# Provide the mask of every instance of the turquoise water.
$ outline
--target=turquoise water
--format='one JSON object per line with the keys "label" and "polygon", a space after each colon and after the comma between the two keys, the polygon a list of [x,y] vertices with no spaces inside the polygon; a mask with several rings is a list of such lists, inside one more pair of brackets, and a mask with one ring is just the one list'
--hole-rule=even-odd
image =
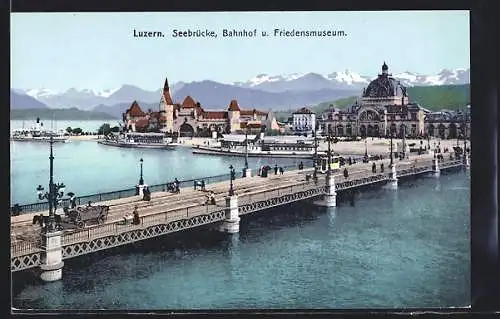
{"label": "turquoise water", "polygon": [[[143,158],[143,174],[145,183],[151,185],[165,183],[171,181],[176,177],[181,180],[211,176],[229,173],[229,165],[233,165],[239,173],[244,166],[244,157],[219,157],[207,155],[193,155],[190,148],[179,147],[174,150],[128,149],[98,144],[94,139],[93,141],[71,141],[67,143],[54,143],[54,182],[65,182],[67,192],[71,191],[80,196],[104,192],[133,188],[138,182],[140,174],[140,158]],[[49,171],[49,143],[16,142],[10,141],[11,157],[11,203],[27,204],[36,202],[36,186],[41,185],[48,189]],[[257,168],[265,164],[292,165],[297,165],[302,160],[290,159],[267,159],[249,158],[249,168]]]}
{"label": "turquoise water", "polygon": [[[336,209],[320,209],[307,201],[246,216],[241,219],[240,233],[236,235],[223,234],[201,228],[79,257],[65,261],[62,281],[44,284],[29,271],[13,274],[13,306],[17,308],[52,309],[157,309],[356,308],[431,307],[466,306],[470,304],[469,228],[470,180],[468,173],[457,171],[442,174],[440,178],[423,177],[401,181],[397,191],[377,187],[357,193],[354,201],[341,195]],[[161,183],[174,178],[184,179],[227,173],[229,164],[243,168],[244,158],[195,156],[185,147],[174,151],[123,149],[100,145],[93,140],[55,145],[55,181],[66,183],[68,191],[84,194],[128,188],[136,185],[139,175],[139,159],[144,157],[144,179],[149,184]],[[25,203],[34,202],[38,183],[46,186],[48,179],[48,144],[11,142],[11,198],[13,202]],[[265,163],[274,165],[275,159],[250,159],[250,167],[257,167]],[[279,160],[278,165],[295,164],[298,160]]]}
{"label": "turquoise water", "polygon": [[[97,132],[98,129],[102,124],[107,123],[113,126],[118,126],[119,120],[91,120],[87,121],[67,120],[54,121],[48,120],[42,120],[43,126],[49,129],[65,129],[68,127],[76,128],[79,127],[85,132]],[[28,128],[32,127],[35,123],[37,119],[33,119],[33,121],[24,120],[11,120],[10,123],[11,129],[23,128]]]}
{"label": "turquoise water", "polygon": [[339,308],[377,308],[465,306],[470,304],[469,231],[469,180],[464,172],[444,174],[438,179],[424,178],[402,182],[397,191],[378,188],[358,194],[353,205],[347,200],[341,200],[335,210],[321,210],[306,202],[243,217],[239,235],[222,234],[203,229],[163,237],[66,261],[61,282],[42,283],[27,272],[14,274],[13,303],[16,308],[54,309],[128,309],[159,310],[172,309]]}

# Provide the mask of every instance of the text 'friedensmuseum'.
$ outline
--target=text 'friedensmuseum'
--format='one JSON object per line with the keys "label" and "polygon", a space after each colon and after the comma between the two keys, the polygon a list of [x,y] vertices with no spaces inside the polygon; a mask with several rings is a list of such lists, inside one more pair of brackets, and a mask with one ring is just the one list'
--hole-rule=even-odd
{"label": "text 'friedensmuseum'", "polygon": [[[348,34],[342,30],[308,30],[286,29],[279,29],[277,28],[272,31],[268,31],[255,29],[223,29],[218,31],[206,29],[194,29],[196,30],[186,29],[183,30],[177,29],[172,30],[170,36],[176,38],[215,38],[219,37],[226,38],[231,38],[246,37],[250,38],[255,37],[280,37],[284,38],[295,37],[344,37]],[[165,33],[161,31],[156,31],[133,29],[133,36],[137,38],[161,38],[165,37]]]}

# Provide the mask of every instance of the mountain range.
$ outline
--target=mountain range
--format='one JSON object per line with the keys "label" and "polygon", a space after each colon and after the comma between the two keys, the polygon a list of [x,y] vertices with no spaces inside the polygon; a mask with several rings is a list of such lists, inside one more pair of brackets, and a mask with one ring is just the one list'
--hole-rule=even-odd
{"label": "mountain range", "polygon": [[[182,103],[185,96],[190,95],[202,104],[205,109],[225,109],[231,99],[236,98],[241,106],[245,108],[271,109],[275,110],[294,108],[305,105],[314,105],[324,101],[332,100],[360,94],[363,88],[377,76],[364,76],[348,70],[323,75],[316,73],[281,75],[260,74],[250,80],[228,84],[221,83],[209,80],[197,81],[188,83],[178,82],[171,85],[171,93],[175,102]],[[55,92],[49,89],[33,89],[25,90],[11,89],[11,109],[48,107],[53,108],[70,108],[75,107],[82,110],[89,110],[100,111],[118,117],[135,99],[145,108],[158,109],[162,88],[151,91],[145,90],[133,85],[126,84],[118,88],[109,90],[76,89],[72,88],[64,92]],[[458,84],[466,84],[470,82],[470,69],[461,69],[451,70],[445,69],[437,74],[431,75],[424,75],[408,72],[393,74],[402,84],[409,87],[414,86],[428,86]]]}

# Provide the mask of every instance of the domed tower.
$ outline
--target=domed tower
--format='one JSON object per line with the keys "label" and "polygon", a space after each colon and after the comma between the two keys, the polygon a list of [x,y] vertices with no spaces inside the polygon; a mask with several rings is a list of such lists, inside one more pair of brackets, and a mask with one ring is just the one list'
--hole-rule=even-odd
{"label": "domed tower", "polygon": [[405,87],[389,73],[387,64],[384,62],[382,66],[382,73],[378,75],[378,77],[372,81],[370,83],[363,92],[362,101],[363,105],[383,106],[390,105],[401,105],[408,104],[408,97],[406,94],[406,87]]}
{"label": "domed tower", "polygon": [[230,128],[231,132],[233,132],[241,129],[240,122],[240,112],[241,110],[236,99],[232,99],[230,103],[228,109],[228,116]]}
{"label": "domed tower", "polygon": [[174,107],[172,99],[170,93],[168,81],[168,78],[166,78],[165,81],[159,109],[160,113],[160,127],[165,131],[169,132],[173,132],[173,119]]}

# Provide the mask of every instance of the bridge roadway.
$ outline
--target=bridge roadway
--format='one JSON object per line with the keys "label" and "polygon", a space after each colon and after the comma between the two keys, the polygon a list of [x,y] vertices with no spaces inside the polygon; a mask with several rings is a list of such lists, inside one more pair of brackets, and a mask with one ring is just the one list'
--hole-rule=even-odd
{"label": "bridge roadway", "polygon": [[[168,206],[171,209],[179,208],[193,204],[202,205],[205,201],[207,193],[196,190],[192,187],[181,188],[180,194],[175,194],[161,191],[152,193],[151,201],[147,202],[143,201],[137,196],[123,198],[93,203],[93,205],[106,205],[110,207],[108,218],[105,223],[111,223],[119,221],[126,215],[131,215],[134,207],[138,206],[138,211],[141,216],[151,214]],[[241,192],[256,191],[262,189],[266,189],[270,186],[277,183],[281,183],[292,180],[296,182],[305,180],[305,174],[312,174],[313,169],[309,168],[301,171],[298,170],[286,171],[283,176],[271,174],[268,178],[263,178],[256,176],[252,176],[251,178],[237,179],[233,182],[236,194]],[[48,216],[48,211],[40,211],[11,217],[11,237],[13,242],[24,239],[32,233],[38,235],[40,226],[32,224],[33,216],[42,214]],[[215,192],[216,206],[224,206],[229,185],[228,181],[206,185],[206,190]],[[365,172],[367,168],[371,168],[372,163],[363,163],[359,162],[350,166],[347,166],[351,176],[348,180],[352,179],[358,172]],[[381,161],[377,161],[377,169],[380,169],[380,163],[384,163],[387,172],[390,160],[385,160]],[[401,161],[397,164],[406,166],[414,163],[414,157],[413,160]],[[424,155],[419,157],[419,161],[430,158]],[[319,181],[324,181],[324,174],[319,174]],[[344,179],[341,171],[335,175]],[[63,212],[60,207],[58,213]]]}
{"label": "bridge roadway", "polygon": [[[186,187],[178,194],[163,192],[154,192],[150,202],[141,201],[138,196],[107,201],[95,204],[110,205],[109,217],[104,224],[87,226],[83,229],[69,229],[64,231],[61,239],[64,259],[176,231],[225,220],[226,198],[230,182],[225,181],[206,185],[206,189],[215,193],[216,205],[205,205],[206,193]],[[291,202],[322,195],[325,189],[325,174],[319,174],[318,183],[306,181],[305,174],[312,174],[312,169],[286,171],[283,176],[271,174],[268,178],[254,177],[237,179],[233,182],[235,191],[238,196],[239,215],[274,206],[282,205]],[[15,271],[34,267],[40,264],[40,227],[32,224],[32,217],[40,212],[11,217],[11,269]],[[376,161],[378,174],[371,173],[371,163],[358,163],[348,167],[349,176],[346,180],[340,172],[334,175],[338,190],[361,186],[359,180],[369,184],[387,180],[390,172],[388,159],[381,161]],[[396,161],[398,173],[409,175],[432,171],[432,156],[424,155],[403,161]],[[141,221],[141,225],[119,225],[124,216],[131,214],[136,205]],[[386,168],[383,174],[378,171],[382,162]],[[449,162],[452,166],[460,166],[460,161]],[[359,183],[354,185],[348,185],[351,180]]]}

